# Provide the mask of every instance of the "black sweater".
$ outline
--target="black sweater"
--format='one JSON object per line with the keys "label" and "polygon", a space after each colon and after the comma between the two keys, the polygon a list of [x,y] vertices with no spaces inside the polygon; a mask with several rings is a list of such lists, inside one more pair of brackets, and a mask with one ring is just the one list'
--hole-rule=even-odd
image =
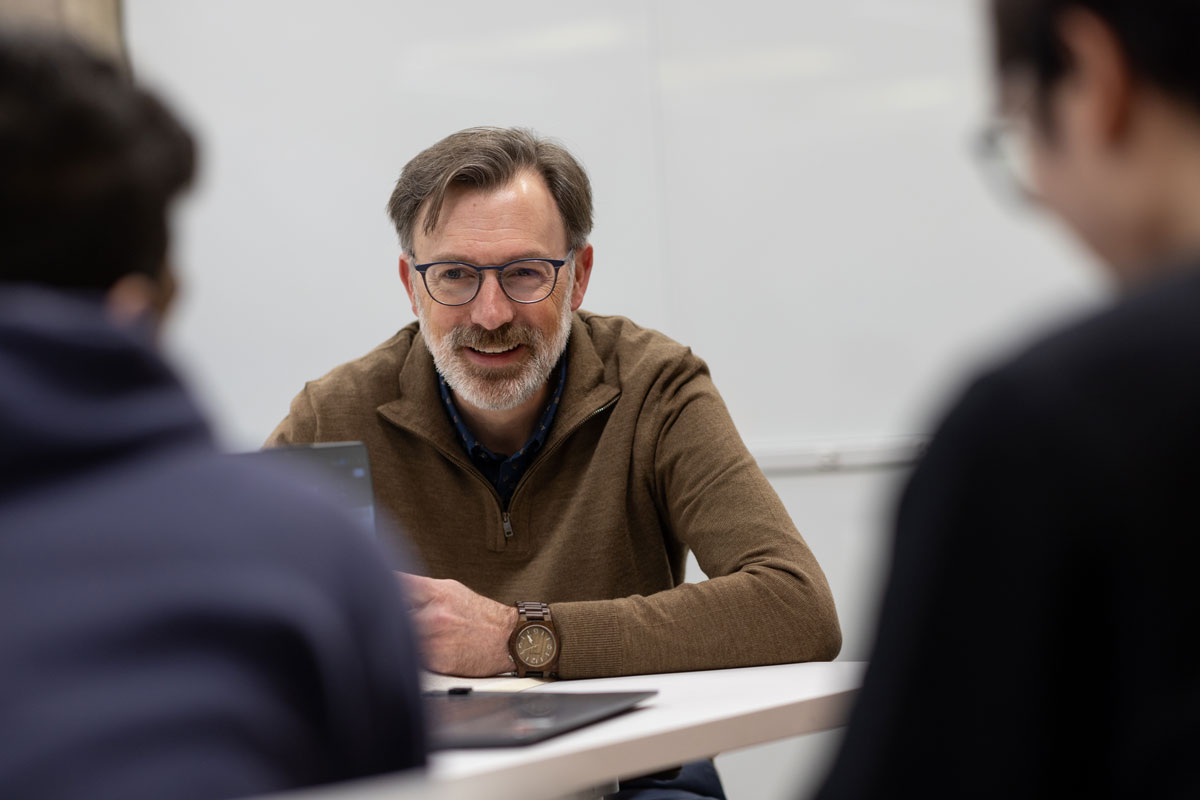
{"label": "black sweater", "polygon": [[916,797],[929,798],[1200,797],[1200,592],[1196,591],[1200,541],[1200,269],[1186,269],[1051,337],[975,382],[943,422],[905,492],[898,515],[893,563],[871,664],[841,753],[820,798]]}

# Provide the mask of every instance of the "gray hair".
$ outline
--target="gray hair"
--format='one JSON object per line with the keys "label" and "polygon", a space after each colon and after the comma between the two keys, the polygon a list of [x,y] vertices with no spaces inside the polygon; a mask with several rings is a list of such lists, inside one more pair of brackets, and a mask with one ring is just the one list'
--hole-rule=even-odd
{"label": "gray hair", "polygon": [[423,229],[427,235],[436,228],[447,190],[453,185],[486,189],[504,187],[520,172],[532,171],[544,179],[557,205],[567,232],[568,248],[578,249],[585,245],[593,224],[593,211],[590,181],[581,164],[561,145],[523,128],[473,127],[450,135],[417,155],[404,167],[388,202],[387,209],[405,252],[412,252],[415,225],[422,210],[426,212]]}

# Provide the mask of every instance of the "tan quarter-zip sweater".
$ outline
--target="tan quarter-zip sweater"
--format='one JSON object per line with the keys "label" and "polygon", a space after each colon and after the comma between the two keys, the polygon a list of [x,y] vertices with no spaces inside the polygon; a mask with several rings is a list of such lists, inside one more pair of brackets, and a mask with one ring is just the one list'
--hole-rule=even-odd
{"label": "tan quarter-zip sweater", "polygon": [[[577,678],[745,666],[835,658],[842,640],[832,597],[821,569],[740,438],[702,360],[668,337],[622,318],[579,311],[573,319],[565,390],[547,442],[521,479],[505,513],[496,490],[471,463],[441,403],[434,363],[415,321],[363,357],[343,365],[305,386],[267,444],[360,440],[368,446],[378,504],[406,532],[431,577],[457,579],[476,592],[504,603],[534,601],[549,602],[561,640],[560,677]],[[683,583],[686,554],[691,548],[709,580],[694,584]]]}

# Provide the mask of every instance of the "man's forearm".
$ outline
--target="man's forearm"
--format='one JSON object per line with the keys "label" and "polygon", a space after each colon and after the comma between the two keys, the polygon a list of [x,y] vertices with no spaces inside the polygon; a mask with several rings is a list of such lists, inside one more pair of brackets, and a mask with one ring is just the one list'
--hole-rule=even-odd
{"label": "man's forearm", "polygon": [[841,633],[831,595],[822,575],[811,576],[764,566],[751,566],[741,572],[696,584],[687,584],[647,597],[552,604],[562,646],[559,673],[564,679],[750,666],[831,659],[840,651]]}

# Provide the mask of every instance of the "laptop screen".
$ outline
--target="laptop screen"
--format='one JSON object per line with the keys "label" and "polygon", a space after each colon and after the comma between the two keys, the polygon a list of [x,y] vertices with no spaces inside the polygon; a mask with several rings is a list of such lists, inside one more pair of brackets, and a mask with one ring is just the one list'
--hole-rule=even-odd
{"label": "laptop screen", "polygon": [[282,465],[296,476],[301,483],[318,488],[330,496],[354,519],[362,524],[374,536],[376,532],[376,520],[372,482],[366,446],[360,442],[344,442],[295,445],[271,448],[247,454],[253,458],[265,459]]}

